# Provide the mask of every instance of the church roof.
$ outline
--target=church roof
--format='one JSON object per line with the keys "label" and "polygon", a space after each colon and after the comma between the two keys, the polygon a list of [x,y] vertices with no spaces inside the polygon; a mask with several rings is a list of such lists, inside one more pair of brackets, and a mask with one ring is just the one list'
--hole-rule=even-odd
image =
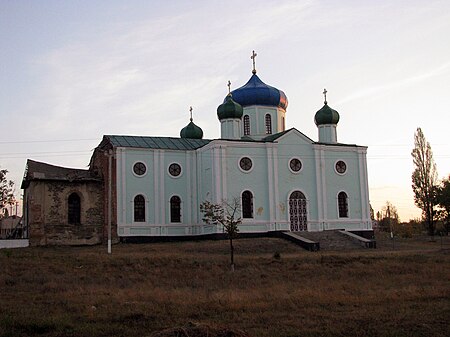
{"label": "church roof", "polygon": [[[196,150],[216,140],[184,138],[162,137],[138,136],[106,135],[105,135],[98,148],[105,149],[112,147],[126,147],[137,148],[154,149],[177,150]],[[273,142],[288,133],[294,131],[301,134],[313,144],[322,144],[322,143],[314,141],[296,129],[292,128],[275,134],[270,135],[258,140],[245,136],[240,139],[227,140],[225,139],[216,139],[222,141],[263,143],[268,142]],[[339,143],[337,144],[325,144],[325,145],[348,146],[358,146],[353,144],[345,144]]]}
{"label": "church roof", "polygon": [[126,147],[141,148],[158,149],[181,150],[194,150],[204,146],[212,140],[203,139],[185,138],[159,137],[141,136],[127,136],[109,135],[105,135],[99,147],[105,147],[109,142],[114,147]]}
{"label": "church roof", "polygon": [[243,109],[241,105],[233,100],[231,93],[225,98],[224,104],[223,102],[217,109],[217,113],[219,120],[221,120],[231,118],[241,118],[243,115]]}
{"label": "church roof", "polygon": [[[285,110],[288,105],[288,101],[286,96],[284,92],[278,89],[273,87],[266,84],[254,73],[247,83],[243,86],[239,88],[232,91],[231,93],[234,101],[238,103],[244,107],[254,105],[273,106],[281,108]],[[224,101],[226,101],[226,97]]]}
{"label": "church roof", "polygon": [[87,169],[79,169],[62,167],[49,164],[28,159],[26,166],[26,171],[22,183],[21,188],[27,188],[30,181],[35,180],[45,180],[68,181],[102,181],[99,177],[95,176],[93,172]]}
{"label": "church roof", "polygon": [[321,109],[316,112],[315,117],[314,119],[317,126],[321,125],[330,124],[337,124],[339,121],[339,117],[340,119],[339,113],[335,110],[328,106],[327,101],[326,102],[325,100],[324,105]]}

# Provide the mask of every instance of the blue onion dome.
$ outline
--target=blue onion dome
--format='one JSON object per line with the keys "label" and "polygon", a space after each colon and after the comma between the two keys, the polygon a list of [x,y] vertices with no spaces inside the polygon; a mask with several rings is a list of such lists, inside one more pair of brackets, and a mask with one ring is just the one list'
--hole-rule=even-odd
{"label": "blue onion dome", "polygon": [[286,96],[284,92],[276,88],[270,86],[261,81],[261,79],[256,75],[256,71],[253,71],[253,74],[247,83],[243,86],[239,88],[232,91],[231,93],[234,101],[238,103],[244,107],[254,105],[272,106],[280,108],[286,110],[288,105],[288,101]]}
{"label": "blue onion dome", "polygon": [[224,103],[218,106],[217,110],[217,114],[220,121],[221,120],[231,118],[242,118],[243,114],[243,108],[240,104],[235,102],[232,97],[231,93],[230,92],[225,99]]}
{"label": "blue onion dome", "polygon": [[335,110],[329,107],[327,102],[325,99],[324,105],[321,109],[316,112],[315,117],[315,123],[318,127],[320,125],[331,124],[337,124],[339,121],[339,117],[340,119],[339,113]]}
{"label": "blue onion dome", "polygon": [[191,118],[189,124],[183,128],[180,132],[180,136],[181,138],[198,139],[202,139],[203,137],[203,133],[202,129],[193,123],[193,119]]}

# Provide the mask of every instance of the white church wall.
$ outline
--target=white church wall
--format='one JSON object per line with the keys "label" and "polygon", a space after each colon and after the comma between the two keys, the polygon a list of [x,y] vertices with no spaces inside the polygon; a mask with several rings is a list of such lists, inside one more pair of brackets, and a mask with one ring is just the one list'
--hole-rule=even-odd
{"label": "white church wall", "polygon": [[[278,143],[278,155],[277,159],[278,165],[278,174],[279,196],[280,204],[282,209],[281,216],[284,221],[289,221],[289,198],[292,192],[296,191],[300,191],[307,197],[308,222],[317,221],[318,216],[317,195],[316,166],[311,141],[307,141],[302,135],[293,131],[282,137]],[[289,166],[290,161],[295,158],[300,159],[302,166],[299,172],[293,172]]]}

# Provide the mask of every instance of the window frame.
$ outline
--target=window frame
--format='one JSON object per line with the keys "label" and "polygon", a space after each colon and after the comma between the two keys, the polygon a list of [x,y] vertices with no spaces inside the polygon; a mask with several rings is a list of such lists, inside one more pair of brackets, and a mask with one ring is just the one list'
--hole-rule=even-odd
{"label": "window frame", "polygon": [[[339,191],[337,197],[338,214],[338,218],[349,218],[349,201],[348,194],[344,191]],[[345,199],[343,199],[343,204],[341,201],[341,195],[345,195]],[[341,211],[342,209],[342,213]]]}
{"label": "window frame", "polygon": [[[288,168],[292,174],[298,174],[303,171],[304,166],[302,160],[298,157],[291,157],[288,161]],[[293,170],[291,167],[291,163],[293,160],[297,160],[299,161],[301,166],[299,170],[297,171]]]}
{"label": "window frame", "polygon": [[[181,203],[182,205],[181,197],[177,195],[172,195],[170,199],[169,198],[170,210],[170,223],[182,223],[182,210]],[[179,221],[174,221],[174,215],[176,216],[175,219]],[[173,213],[177,210],[177,214]],[[175,206],[178,205],[176,209]]]}
{"label": "window frame", "polygon": [[243,118],[243,132],[244,136],[249,136],[251,132],[250,116],[247,113]]}
{"label": "window frame", "polygon": [[[347,174],[348,170],[348,166],[346,162],[344,160],[340,159],[339,159],[335,161],[334,166],[334,170],[337,174],[342,176],[346,174]],[[337,168],[337,165],[340,161],[341,162],[345,164],[345,168],[344,172],[339,172]]]}
{"label": "window frame", "polygon": [[[146,197],[142,194],[137,194],[133,199],[133,222],[136,223],[140,223],[144,222],[145,224],[146,220]],[[138,197],[142,197],[142,205],[139,206],[143,208],[142,209],[143,217],[138,220],[136,218],[137,209],[136,206],[136,200]]]}
{"label": "window frame", "polygon": [[[67,218],[68,224],[73,225],[80,225],[81,223],[81,207],[82,209],[81,202],[81,198],[78,192],[73,192],[71,193],[70,193],[67,199]],[[72,204],[71,206],[71,200],[73,196],[77,198],[76,200],[78,201],[77,209],[73,209],[74,205]],[[75,220],[74,218],[75,215]]]}
{"label": "window frame", "polygon": [[[183,166],[178,162],[173,162],[169,164],[167,168],[167,171],[170,177],[176,179],[180,178],[183,174]],[[170,172],[171,168],[174,165],[178,165],[180,169],[180,173],[178,175],[174,175]]]}
{"label": "window frame", "polygon": [[[241,172],[245,173],[249,173],[253,171],[254,167],[254,163],[253,159],[248,156],[244,156],[240,157],[237,164],[238,164],[238,168],[239,168]],[[250,161],[251,167],[247,170],[241,167],[241,161],[245,159],[249,159]]]}
{"label": "window frame", "polygon": [[[135,161],[132,166],[131,172],[132,170],[133,175],[140,178],[146,176],[148,172],[148,168],[146,164],[142,161]],[[145,170],[145,172],[144,173],[140,175],[135,172],[135,166],[139,164],[142,164],[144,166]]]}
{"label": "window frame", "polygon": [[272,134],[272,117],[270,113],[266,113],[265,118],[265,133],[268,135]]}
{"label": "window frame", "polygon": [[[254,196],[253,192],[247,189],[248,190],[244,190],[241,194],[241,209],[242,219],[254,219]],[[248,200],[249,204],[247,204],[247,199],[246,201],[245,199],[246,203],[244,203],[244,195],[248,195],[249,193],[250,197]],[[249,211],[245,206],[250,207]],[[251,216],[246,216],[249,215]]]}

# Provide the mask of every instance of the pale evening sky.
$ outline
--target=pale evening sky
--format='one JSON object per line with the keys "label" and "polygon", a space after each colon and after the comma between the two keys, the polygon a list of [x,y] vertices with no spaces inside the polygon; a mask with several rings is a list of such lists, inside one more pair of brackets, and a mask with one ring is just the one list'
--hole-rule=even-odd
{"label": "pale evening sky", "polygon": [[244,85],[251,75],[251,51],[255,49],[258,74],[263,81],[284,91],[289,100],[285,127],[294,127],[316,141],[317,129],[313,120],[315,112],[323,106],[323,89],[327,88],[329,105],[340,113],[337,141],[368,146],[368,168],[371,205],[377,212],[388,199],[396,206],[402,221],[421,215],[414,205],[411,185],[413,136],[417,127],[421,127],[432,147],[440,178],[450,174],[450,40],[450,1],[387,1],[137,1],[46,1],[0,0],[0,113],[2,129],[0,140],[0,167],[10,170],[9,178],[15,180],[18,197],[27,158],[62,166],[86,168],[93,150],[105,134],[164,136],[178,137],[180,129],[189,122],[189,106],[193,106],[194,122],[204,130],[204,138],[219,138],[221,129],[215,111],[227,92],[226,82],[231,79],[233,89]]}

